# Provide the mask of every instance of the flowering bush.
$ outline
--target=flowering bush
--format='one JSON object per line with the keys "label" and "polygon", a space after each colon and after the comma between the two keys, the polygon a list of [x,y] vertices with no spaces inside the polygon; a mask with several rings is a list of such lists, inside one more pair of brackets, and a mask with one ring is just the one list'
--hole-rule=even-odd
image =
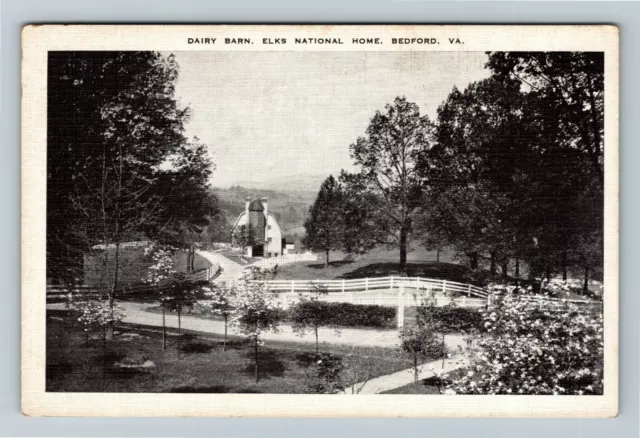
{"label": "flowering bush", "polygon": [[497,295],[495,300],[482,312],[483,322],[486,332],[478,336],[476,343],[480,349],[477,360],[467,374],[452,380],[447,386],[447,394],[523,394],[534,395],[541,394],[603,394],[603,363],[604,347],[602,310],[592,313],[569,302],[560,302],[559,307],[552,309],[544,305],[544,297],[540,296],[524,299],[508,287],[507,292]]}
{"label": "flowering bush", "polygon": [[236,284],[237,292],[235,296],[235,309],[232,315],[230,323],[254,345],[255,373],[256,383],[259,379],[258,368],[258,347],[262,344],[261,335],[267,331],[277,331],[279,324],[285,314],[280,305],[277,295],[268,289],[264,283],[257,281],[264,278],[266,270],[259,268],[246,269],[244,274]]}
{"label": "flowering bush", "polygon": [[233,314],[238,293],[237,289],[235,285],[219,284],[211,284],[213,285],[203,287],[205,299],[198,302],[206,312],[217,315],[223,316],[225,324],[225,332],[223,350],[226,350],[228,323],[229,319]]}
{"label": "flowering bush", "polygon": [[124,315],[123,309],[119,306],[115,304],[111,306],[108,300],[90,300],[86,301],[76,301],[75,306],[78,316],[78,320],[83,327],[84,332],[88,335],[94,331],[104,330],[110,325],[121,321]]}

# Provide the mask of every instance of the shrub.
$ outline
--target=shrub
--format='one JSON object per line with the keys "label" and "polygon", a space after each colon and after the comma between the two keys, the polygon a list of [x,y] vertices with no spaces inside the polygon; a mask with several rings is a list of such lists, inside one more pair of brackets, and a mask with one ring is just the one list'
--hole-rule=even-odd
{"label": "shrub", "polygon": [[343,392],[345,388],[345,384],[342,376],[345,366],[341,357],[330,353],[324,353],[315,355],[316,361],[314,368],[314,375],[312,375],[308,384],[308,391],[312,393],[333,394]]}
{"label": "shrub", "polygon": [[604,350],[602,309],[595,314],[591,314],[565,301],[561,309],[546,310],[535,300],[519,300],[516,294],[508,292],[499,296],[497,300],[481,313],[486,331],[476,342],[480,348],[479,361],[468,374],[453,380],[448,387],[447,392],[461,394],[520,394],[537,395],[565,394],[570,395],[603,394],[603,360]]}
{"label": "shrub", "polygon": [[424,305],[417,308],[417,320],[428,320],[433,321],[438,331],[448,333],[458,333],[456,332],[471,333],[483,330],[483,321],[481,312],[475,309],[458,307],[454,305],[449,305],[441,307],[429,306]]}
{"label": "shrub", "polygon": [[333,303],[308,301],[299,303],[294,307],[296,313],[289,312],[288,319],[292,320],[299,314],[306,314],[312,312],[321,315],[322,319],[318,326],[349,327],[395,328],[396,324],[396,309],[394,308],[372,305],[357,305],[349,303]]}
{"label": "shrub", "polygon": [[417,383],[419,377],[421,361],[431,358],[439,357],[445,355],[444,347],[436,337],[432,326],[422,324],[417,324],[416,326],[410,327],[405,327],[400,330],[401,350],[408,355],[412,362],[412,366],[414,371],[414,379]]}

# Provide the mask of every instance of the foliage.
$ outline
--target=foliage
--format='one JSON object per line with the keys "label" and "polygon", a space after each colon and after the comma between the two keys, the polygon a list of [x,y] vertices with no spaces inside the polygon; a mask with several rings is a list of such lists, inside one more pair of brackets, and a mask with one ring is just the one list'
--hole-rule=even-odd
{"label": "foliage", "polygon": [[[288,316],[290,318],[299,315],[307,315],[318,323],[318,326],[347,327],[396,328],[396,309],[391,307],[386,307],[375,305],[362,305],[347,303],[337,303],[318,301],[305,301],[297,304],[294,311],[296,315],[292,316],[290,312]],[[314,317],[309,316],[315,313]]]}
{"label": "foliage", "polygon": [[480,349],[478,361],[467,375],[455,379],[448,385],[447,393],[464,394],[525,394],[529,395],[554,394],[580,395],[585,394],[603,394],[603,371],[604,339],[602,311],[591,313],[565,301],[559,309],[550,309],[541,306],[537,299],[527,299],[512,292],[502,292],[482,314],[486,333],[479,336],[476,342]]}
{"label": "foliage", "polygon": [[421,323],[413,326],[405,326],[400,331],[400,338],[401,342],[400,347],[411,359],[414,372],[414,378],[417,383],[419,378],[420,368],[420,361],[439,356],[443,354],[442,347],[439,340],[436,338],[436,334],[434,330],[434,326]]}
{"label": "foliage", "polygon": [[293,331],[302,336],[309,330],[314,332],[316,340],[316,354],[319,354],[318,328],[324,325],[329,319],[325,313],[327,308],[320,299],[322,295],[327,295],[327,286],[311,283],[312,292],[309,294],[300,294],[299,301],[292,306],[288,311],[288,318],[291,322]]}
{"label": "foliage", "polygon": [[201,282],[197,282],[189,280],[184,273],[175,273],[170,279],[166,287],[163,291],[163,296],[161,300],[166,309],[172,311],[176,311],[180,315],[186,309],[191,309],[197,301],[200,294],[206,286]]}
{"label": "foliage", "polygon": [[108,300],[79,300],[74,302],[75,312],[77,319],[82,326],[85,333],[89,334],[96,331],[102,331],[116,323],[121,321],[124,316],[123,309],[117,305],[111,306]]}
{"label": "foliage", "polygon": [[278,326],[283,316],[283,312],[276,294],[270,291],[262,281],[270,274],[268,270],[258,267],[250,267],[244,271],[243,277],[236,283],[237,291],[234,310],[230,323],[254,345],[255,375],[256,383],[259,379],[258,368],[258,347],[262,344],[261,335],[266,331],[278,331]]}
{"label": "foliage", "polygon": [[48,59],[47,208],[47,274],[67,282],[81,273],[83,253],[93,253],[95,244],[112,245],[116,251],[112,261],[108,251],[101,252],[111,305],[119,282],[119,248],[121,243],[132,240],[160,237],[160,230],[175,211],[176,194],[182,192],[190,202],[182,211],[194,210],[204,192],[200,189],[210,173],[204,147],[184,136],[184,124],[190,115],[188,109],[180,107],[175,96],[175,84],[180,71],[173,55],[165,56],[156,52],[51,52]]}
{"label": "foliage", "polygon": [[[384,112],[376,112],[370,123],[365,136],[359,138],[350,147],[351,156],[360,173],[350,174],[343,172],[341,179],[350,191],[363,194],[365,212],[372,214],[371,220],[376,223],[375,234],[368,237],[375,241],[399,247],[401,271],[405,268],[409,237],[413,229],[413,221],[421,205],[426,188],[428,169],[428,154],[433,142],[433,130],[432,123],[426,115],[421,115],[417,105],[408,101],[403,97],[397,97],[393,103],[386,106]],[[373,203],[376,208],[367,208],[367,203]]]}
{"label": "foliage", "polygon": [[233,236],[233,243],[241,247],[243,251],[248,247],[253,246],[259,243],[256,234],[255,229],[250,225],[239,225],[235,230]]}
{"label": "foliage", "polygon": [[313,251],[322,251],[326,255],[325,265],[329,266],[329,251],[341,249],[343,246],[344,226],[343,211],[343,198],[341,186],[331,174],[322,184],[320,190],[314,203],[309,210],[309,215],[304,225],[307,235],[301,240],[304,247]]}
{"label": "foliage", "polygon": [[346,387],[343,377],[346,365],[343,361],[341,356],[329,353],[316,354],[317,359],[314,367],[315,375],[310,377],[308,387],[309,391],[313,393],[332,394],[342,393]]}
{"label": "foliage", "polygon": [[435,326],[435,330],[442,333],[461,333],[470,334],[482,330],[483,326],[482,315],[478,310],[470,308],[459,307],[452,303],[441,307],[422,305],[417,308],[417,321],[432,321]]}
{"label": "foliage", "polygon": [[227,332],[229,319],[233,314],[238,293],[237,289],[235,285],[228,285],[225,283],[214,283],[207,287],[204,287],[205,299],[199,303],[210,313],[223,316],[225,325],[225,334],[223,346],[223,350],[226,350],[227,338]]}

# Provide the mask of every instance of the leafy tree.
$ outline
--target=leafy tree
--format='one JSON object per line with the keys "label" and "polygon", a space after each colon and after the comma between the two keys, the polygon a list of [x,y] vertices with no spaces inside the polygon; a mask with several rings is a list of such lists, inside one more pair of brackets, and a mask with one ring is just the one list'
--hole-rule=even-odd
{"label": "leafy tree", "polygon": [[309,296],[301,294],[298,302],[292,306],[289,312],[289,317],[292,323],[292,330],[302,336],[310,329],[315,334],[316,354],[319,355],[319,348],[318,329],[327,323],[330,319],[325,313],[328,309],[321,300],[321,297],[328,294],[327,286],[311,283],[312,292]]}
{"label": "leafy tree", "polygon": [[243,276],[237,283],[236,308],[230,323],[253,344],[254,348],[255,379],[257,384],[259,380],[259,346],[263,344],[261,336],[268,331],[277,331],[279,324],[283,317],[283,313],[277,295],[269,290],[263,281],[270,275],[266,269],[255,267],[246,270]]}
{"label": "leafy tree", "polygon": [[211,243],[212,235],[215,231],[214,226],[220,226],[216,219],[220,212],[216,196],[211,191],[209,184],[209,179],[214,167],[212,161],[208,158],[206,145],[201,144],[197,139],[180,146],[169,160],[170,169],[159,174],[157,195],[163,200],[158,220],[159,226],[158,239],[177,247],[185,250],[187,257],[187,273],[191,273],[195,270],[194,266],[196,247],[205,247]]}
{"label": "leafy tree", "polygon": [[427,214],[423,217],[422,228],[426,238],[437,236],[437,240],[446,240],[459,252],[465,254],[472,269],[477,269],[480,255],[489,253],[491,263],[491,273],[495,275],[498,262],[508,263],[509,257],[516,255],[517,249],[513,247],[521,209],[517,174],[531,162],[527,127],[523,120],[523,110],[524,100],[519,90],[520,85],[515,81],[497,81],[492,78],[469,85],[462,93],[455,88],[438,110],[437,142],[432,157],[437,164],[437,188],[431,192]]}
{"label": "leafy tree", "polygon": [[235,230],[233,236],[233,242],[238,245],[242,248],[242,252],[245,253],[245,248],[253,246],[259,243],[253,226],[249,225],[239,225]]}
{"label": "leafy tree", "polygon": [[238,293],[237,289],[235,285],[229,285],[225,283],[217,283],[205,288],[205,294],[207,299],[204,303],[204,305],[208,311],[214,314],[223,316],[225,325],[224,336],[223,351],[226,351],[227,337],[227,333],[229,318],[232,316],[235,309],[235,304]]}
{"label": "leafy tree", "polygon": [[180,354],[181,326],[181,314],[186,309],[192,309],[197,300],[198,295],[206,282],[196,281],[190,280],[185,273],[174,273],[169,279],[165,287],[162,299],[163,309],[177,312],[178,320],[178,358]]}
{"label": "leafy tree", "polygon": [[370,209],[376,223],[377,233],[374,237],[378,242],[399,247],[400,252],[399,261],[401,271],[405,272],[409,239],[413,230],[413,222],[420,208],[423,195],[428,183],[428,153],[433,143],[433,127],[428,117],[420,114],[418,106],[402,97],[397,97],[392,104],[386,106],[384,112],[376,112],[370,123],[365,136],[360,138],[350,146],[350,153],[355,165],[359,168],[359,173],[351,174],[343,173],[342,180],[354,190],[375,195],[375,208]]}
{"label": "leafy tree", "polygon": [[[70,284],[82,276],[82,258],[84,253],[97,251],[103,262],[110,306],[114,306],[115,295],[120,283],[120,246],[125,241],[157,235],[163,203],[161,174],[172,171],[166,167],[173,157],[181,155],[188,142],[184,134],[184,123],[188,117],[188,110],[179,106],[175,97],[175,82],[178,76],[178,66],[173,56],[164,56],[155,52],[50,52],[48,65],[47,212],[47,274]],[[115,252],[96,250],[96,244],[111,245]]]}
{"label": "leafy tree", "polygon": [[146,283],[157,288],[158,292],[161,296],[160,300],[162,309],[162,344],[163,350],[166,349],[166,302],[167,296],[163,293],[165,288],[171,281],[175,274],[173,256],[176,250],[174,247],[163,245],[152,245],[145,248],[145,255],[151,258],[152,262],[148,269],[147,276],[142,280]]}
{"label": "leafy tree", "polygon": [[545,171],[531,172],[525,176],[529,190],[522,193],[535,200],[535,209],[528,209],[529,243],[535,238],[536,244],[526,248],[535,275],[550,276],[558,269],[566,280],[568,267],[581,266],[588,278],[592,267],[601,273],[604,169],[604,54],[592,52],[491,52],[487,64],[497,80],[516,80],[522,84],[520,91],[527,101],[525,114],[531,127],[529,137],[536,152],[536,165]]}
{"label": "leafy tree", "polygon": [[309,215],[304,225],[305,226],[306,234],[301,243],[307,248],[313,251],[321,251],[325,253],[325,265],[329,267],[329,257],[330,251],[343,248],[343,199],[342,190],[339,183],[331,174],[322,184],[320,190],[314,203],[309,210]]}
{"label": "leafy tree", "polygon": [[596,173],[601,186],[604,181],[603,161],[604,99],[604,54],[599,52],[490,52],[487,66],[500,79],[516,79],[525,85],[531,94],[536,96],[538,104],[546,115],[548,126],[552,131],[547,133],[554,143],[578,149],[589,162]]}
{"label": "leafy tree", "polygon": [[440,352],[440,345],[436,338],[432,328],[425,324],[419,324],[412,326],[405,326],[400,331],[400,335],[401,343],[400,347],[403,352],[410,356],[412,363],[412,367],[414,371],[414,379],[417,383],[419,379],[421,361],[434,357],[434,353]]}

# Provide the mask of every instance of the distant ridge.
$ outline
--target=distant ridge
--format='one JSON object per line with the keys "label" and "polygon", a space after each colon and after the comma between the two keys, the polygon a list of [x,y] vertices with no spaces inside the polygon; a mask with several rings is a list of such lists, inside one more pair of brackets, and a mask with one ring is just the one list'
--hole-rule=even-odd
{"label": "distant ridge", "polygon": [[[326,174],[303,174],[299,173],[286,176],[268,177],[259,182],[253,181],[240,181],[236,184],[243,187],[292,193],[293,192],[312,192],[316,195],[323,181],[330,175]],[[337,177],[339,173],[337,171],[334,177]]]}

